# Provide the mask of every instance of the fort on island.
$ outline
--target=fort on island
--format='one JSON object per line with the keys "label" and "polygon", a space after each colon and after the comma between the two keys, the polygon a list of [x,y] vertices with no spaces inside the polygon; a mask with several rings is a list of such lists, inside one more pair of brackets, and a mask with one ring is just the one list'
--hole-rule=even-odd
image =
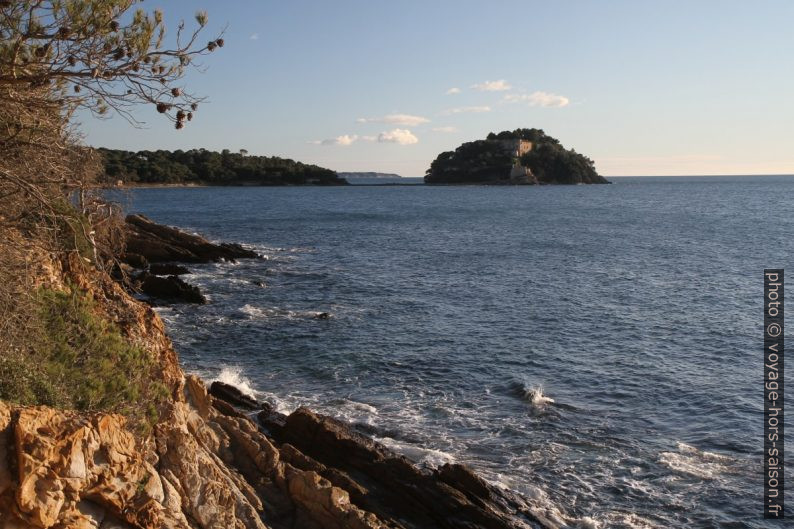
{"label": "fort on island", "polygon": [[512,139],[506,139],[486,140],[495,142],[502,146],[503,149],[514,158],[519,158],[525,154],[529,153],[533,147],[533,143],[527,140],[516,138]]}
{"label": "fort on island", "polygon": [[593,161],[572,149],[567,149],[556,139],[535,128],[521,128],[511,131],[491,132],[483,139],[464,142],[453,151],[441,152],[431,164],[425,175],[425,183],[433,185],[468,184],[490,185],[565,184],[610,183],[597,173]]}
{"label": "fort on island", "polygon": [[533,147],[533,143],[527,140],[516,138],[514,139],[508,139],[486,140],[498,143],[507,154],[513,158],[513,164],[510,170],[509,177],[510,184],[538,184],[537,179],[533,174],[530,168],[521,164],[521,157],[531,151]]}

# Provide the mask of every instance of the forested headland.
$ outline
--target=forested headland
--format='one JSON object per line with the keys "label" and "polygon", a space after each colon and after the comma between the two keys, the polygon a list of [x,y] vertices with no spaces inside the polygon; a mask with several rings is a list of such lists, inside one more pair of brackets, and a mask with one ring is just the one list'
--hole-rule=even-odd
{"label": "forested headland", "polygon": [[131,151],[98,148],[104,163],[104,173],[107,183],[129,185],[147,184],[194,185],[343,185],[348,183],[333,170],[284,158],[249,155],[244,149],[234,153],[227,149],[219,152],[202,149],[181,150]]}

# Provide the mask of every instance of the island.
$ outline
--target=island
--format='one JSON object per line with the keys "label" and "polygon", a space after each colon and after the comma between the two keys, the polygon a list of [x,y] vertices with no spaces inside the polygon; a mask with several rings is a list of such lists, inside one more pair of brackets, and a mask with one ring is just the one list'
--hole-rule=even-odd
{"label": "island", "polygon": [[548,135],[541,129],[524,129],[488,134],[486,139],[463,143],[454,151],[443,152],[433,161],[424,178],[426,184],[479,184],[502,185],[574,184],[593,184],[610,183],[597,173],[592,160],[572,149],[567,149],[556,139]]}
{"label": "island", "polygon": [[347,181],[333,170],[284,158],[250,155],[243,149],[232,153],[228,148],[218,152],[203,149],[179,150],[131,151],[97,148],[104,164],[105,183],[116,186],[157,185],[205,185],[228,186],[252,185],[263,186],[290,185],[346,185]]}

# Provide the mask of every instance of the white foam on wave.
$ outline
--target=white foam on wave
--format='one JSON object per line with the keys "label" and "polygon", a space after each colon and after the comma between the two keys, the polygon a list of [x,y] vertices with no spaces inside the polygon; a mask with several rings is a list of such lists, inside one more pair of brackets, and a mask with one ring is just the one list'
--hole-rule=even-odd
{"label": "white foam on wave", "polygon": [[525,386],[524,393],[524,398],[530,402],[534,407],[540,407],[556,402],[551,398],[544,394],[542,386],[534,386],[527,388]]}
{"label": "white foam on wave", "polygon": [[401,442],[389,437],[374,437],[374,439],[395,452],[401,454],[418,463],[428,465],[434,467],[440,467],[447,463],[454,463],[455,459],[453,455],[440,450],[420,447],[412,444]]}
{"label": "white foam on wave", "polygon": [[614,522],[622,517],[619,513],[609,513],[604,520],[601,516],[588,515],[578,516],[570,514],[553,500],[543,487],[518,480],[514,477],[508,477],[501,474],[489,476],[489,480],[496,486],[505,489],[518,492],[524,500],[528,509],[532,514],[542,525],[546,529],[635,529],[651,529],[653,525],[632,525]]}
{"label": "white foam on wave", "polygon": [[229,366],[227,367],[223,367],[217,377],[211,379],[210,382],[218,381],[235,387],[245,394],[255,398],[259,397],[260,393],[252,387],[250,380],[243,375],[242,374],[242,368],[235,366]]}
{"label": "white foam on wave", "polygon": [[728,471],[733,459],[727,456],[711,452],[699,450],[695,447],[679,441],[676,452],[661,452],[659,456],[659,462],[677,473],[695,477],[707,480],[711,480]]}
{"label": "white foam on wave", "polygon": [[246,304],[238,309],[239,312],[246,315],[250,319],[285,318],[289,320],[302,319],[321,319],[321,316],[325,314],[325,318],[334,316],[328,312],[316,311],[295,311],[287,309],[267,308],[258,307],[250,304]]}
{"label": "white foam on wave", "polygon": [[586,516],[579,519],[576,526],[579,529],[601,529],[602,525],[600,522],[593,518],[588,516]]}
{"label": "white foam on wave", "polygon": [[659,527],[652,522],[633,513],[610,513],[606,518],[602,524],[599,522],[598,528],[621,529],[656,529]]}
{"label": "white foam on wave", "polygon": [[358,423],[370,425],[374,425],[377,419],[378,411],[376,407],[369,404],[348,399],[343,399],[331,409],[333,415],[342,420],[349,423]]}
{"label": "white foam on wave", "polygon": [[254,318],[265,317],[265,311],[258,307],[248,304],[246,304],[238,309],[240,312],[249,316],[250,317]]}

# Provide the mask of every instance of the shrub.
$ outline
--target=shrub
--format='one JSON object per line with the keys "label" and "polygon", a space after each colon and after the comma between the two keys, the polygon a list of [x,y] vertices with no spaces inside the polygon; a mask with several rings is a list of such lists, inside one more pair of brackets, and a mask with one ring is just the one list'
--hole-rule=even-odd
{"label": "shrub", "polygon": [[114,324],[98,314],[93,299],[85,292],[75,287],[63,292],[44,288],[40,289],[37,297],[38,311],[34,337],[30,337],[31,351],[4,356],[0,363],[0,398],[27,405],[40,404],[84,411],[104,411],[120,413],[128,416],[135,427],[147,431],[158,419],[158,405],[168,394],[167,388],[155,377],[156,362],[145,349],[129,343]]}

